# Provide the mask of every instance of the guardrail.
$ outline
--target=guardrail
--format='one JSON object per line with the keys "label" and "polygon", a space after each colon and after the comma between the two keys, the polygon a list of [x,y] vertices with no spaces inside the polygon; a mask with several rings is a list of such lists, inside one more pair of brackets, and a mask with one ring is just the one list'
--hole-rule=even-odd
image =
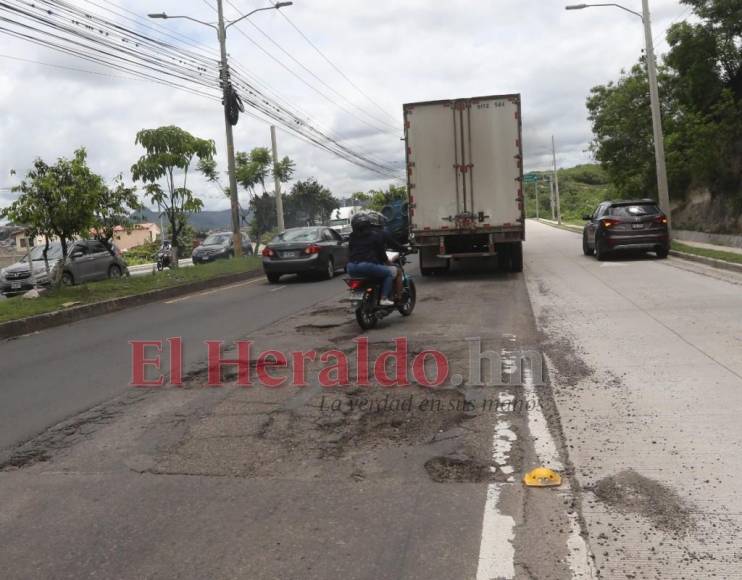
{"label": "guardrail", "polygon": [[[142,276],[148,274],[150,274],[154,271],[156,271],[156,263],[147,263],[149,264],[144,264],[132,266],[129,266],[129,272],[131,276]],[[178,260],[179,267],[186,267],[193,266],[192,259],[188,258]]]}

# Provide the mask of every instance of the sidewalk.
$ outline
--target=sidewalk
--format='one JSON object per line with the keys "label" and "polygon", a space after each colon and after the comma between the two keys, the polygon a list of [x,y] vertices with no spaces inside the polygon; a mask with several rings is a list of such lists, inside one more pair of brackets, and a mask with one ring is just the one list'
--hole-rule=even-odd
{"label": "sidewalk", "polygon": [[685,245],[707,250],[725,252],[742,255],[742,248],[727,246],[718,245],[707,243],[686,240],[681,238],[676,238],[677,241]]}

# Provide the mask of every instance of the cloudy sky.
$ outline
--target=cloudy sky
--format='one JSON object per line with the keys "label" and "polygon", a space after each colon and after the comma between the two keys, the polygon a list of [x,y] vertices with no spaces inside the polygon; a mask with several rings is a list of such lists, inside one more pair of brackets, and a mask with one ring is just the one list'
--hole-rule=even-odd
{"label": "cloudy sky", "polygon": [[[592,160],[587,150],[591,135],[584,102],[591,86],[612,80],[637,60],[644,45],[640,19],[612,7],[565,12],[563,0],[472,0],[468,2],[429,0],[298,0],[285,11],[293,23],[354,83],[353,87],[278,12],[263,11],[229,32],[228,47],[233,61],[322,127],[343,138],[346,146],[392,165],[402,165],[401,104],[407,102],[518,92],[522,94],[526,170],[549,167],[551,134],[556,137],[560,167]],[[9,190],[37,157],[50,161],[86,146],[92,168],[109,179],[122,172],[129,180],[128,169],[142,152],[133,143],[137,130],[173,124],[216,142],[221,170],[226,170],[223,116],[218,102],[145,81],[111,77],[122,74],[0,33],[0,206],[15,196]],[[163,34],[169,30],[209,49],[218,47],[214,31],[185,20],[149,21],[155,30],[145,28],[148,22],[123,19],[160,11],[214,21],[211,0],[67,0],[73,4],[151,36],[175,42]],[[339,196],[387,185],[391,181],[326,153],[279,129],[279,152],[296,160],[296,178],[315,177]],[[672,22],[688,17],[688,7],[675,0],[651,0],[654,36],[658,55],[667,50],[663,32]],[[271,144],[268,124],[243,115],[234,133],[238,151]],[[197,179],[191,185],[209,209],[225,209],[229,203],[215,187]],[[230,0],[243,12],[267,5],[267,0]],[[625,6],[641,11],[640,0],[625,0]],[[224,3],[228,18],[237,14],[228,1]]]}

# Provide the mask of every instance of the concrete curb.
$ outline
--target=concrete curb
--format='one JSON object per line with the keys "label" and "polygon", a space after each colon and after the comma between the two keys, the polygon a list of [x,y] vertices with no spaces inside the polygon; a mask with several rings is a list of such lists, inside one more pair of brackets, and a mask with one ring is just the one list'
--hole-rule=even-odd
{"label": "concrete curb", "polygon": [[735,263],[708,257],[682,252],[675,250],[670,250],[670,255],[678,258],[703,264],[716,268],[742,273],[742,264]]}
{"label": "concrete curb", "polygon": [[[682,252],[675,250],[670,250],[670,255],[674,257],[703,264],[715,268],[742,273],[742,264],[735,263],[708,257]],[[539,222],[549,226],[577,233],[581,233],[582,229],[578,226],[562,224],[558,224],[549,220],[539,219]]]}
{"label": "concrete curb", "polygon": [[579,226],[568,224],[559,224],[556,222],[539,218],[537,221],[544,224],[560,229],[577,233],[582,233],[583,229],[581,226]]}
{"label": "concrete curb", "polygon": [[262,268],[258,268],[247,272],[225,275],[205,280],[201,280],[139,294],[92,303],[11,321],[0,323],[0,340],[12,338],[50,328],[75,322],[128,308],[226,285],[260,277],[263,273]]}

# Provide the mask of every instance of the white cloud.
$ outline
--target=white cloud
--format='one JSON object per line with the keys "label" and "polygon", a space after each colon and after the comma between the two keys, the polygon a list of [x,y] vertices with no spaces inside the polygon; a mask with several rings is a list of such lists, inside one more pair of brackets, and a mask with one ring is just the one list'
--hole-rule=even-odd
{"label": "white cloud", "polygon": [[[609,81],[637,61],[644,43],[640,19],[615,9],[600,8],[565,13],[564,0],[481,0],[467,3],[424,0],[343,0],[298,0],[286,13],[318,47],[384,109],[386,115],[369,103],[316,53],[278,13],[264,12],[254,15],[251,21],[327,83],[377,119],[355,112],[369,124],[392,123],[400,131],[377,132],[319,96],[232,28],[228,39],[231,58],[334,134],[344,137],[347,146],[400,167],[403,162],[401,135],[401,105],[406,102],[513,92],[522,93],[526,170],[549,166],[551,134],[556,136],[561,166],[589,161],[590,129],[584,104],[591,86]],[[134,144],[135,132],[141,128],[175,124],[199,136],[216,140],[220,168],[225,171],[223,119],[219,103],[148,82],[124,80],[0,58],[0,188],[16,183],[37,155],[49,161],[85,145],[93,168],[108,178],[128,169],[141,152]],[[279,152],[296,160],[297,178],[315,177],[339,196],[386,185],[390,181],[308,145],[284,131],[279,131]],[[213,21],[214,15],[203,1],[149,0],[118,0],[94,3],[125,14],[117,5],[141,15],[159,10]],[[0,54],[120,75],[97,66],[0,34]],[[147,24],[180,34],[216,49],[216,39],[210,30],[181,19],[135,24],[142,33],[153,35]],[[244,115],[234,133],[238,150],[271,144],[268,126]],[[274,56],[345,108],[352,107],[310,76],[249,24],[240,27]],[[668,24],[688,10],[677,0],[653,0],[654,37],[660,41]],[[211,210],[228,207],[228,201],[212,186],[195,179],[194,186]],[[232,0],[244,11],[266,5],[265,0]],[[75,0],[76,5],[105,14],[85,0]],[[626,0],[626,6],[640,10],[638,0]],[[7,191],[0,190],[0,204],[10,199]],[[224,3],[228,16],[236,14],[229,3]],[[110,12],[107,17],[135,26]],[[18,177],[8,176],[11,168],[18,170]]]}

